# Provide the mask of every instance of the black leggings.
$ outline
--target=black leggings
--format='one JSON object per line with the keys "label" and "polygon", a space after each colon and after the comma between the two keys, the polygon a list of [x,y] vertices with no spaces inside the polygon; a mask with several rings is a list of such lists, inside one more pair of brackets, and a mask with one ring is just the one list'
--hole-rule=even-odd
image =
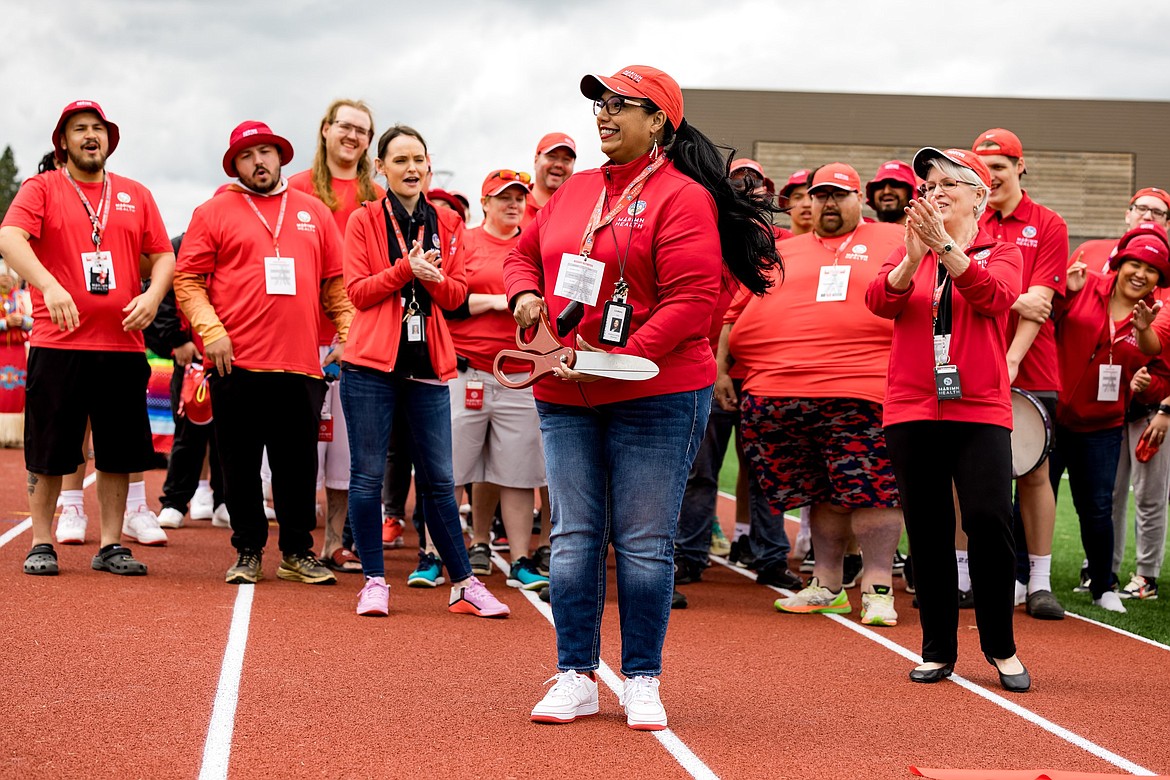
{"label": "black leggings", "polygon": [[943,421],[924,421],[895,424],[884,429],[900,493],[912,553],[923,637],[923,661],[951,663],[957,659],[958,585],[954,543],[955,517],[952,482],[959,499],[962,527],[969,539],[970,572],[975,600],[975,615],[983,652],[995,658],[1007,658],[1016,654],[1013,632],[1015,554],[1012,532],[1012,490],[1010,430],[990,424]]}

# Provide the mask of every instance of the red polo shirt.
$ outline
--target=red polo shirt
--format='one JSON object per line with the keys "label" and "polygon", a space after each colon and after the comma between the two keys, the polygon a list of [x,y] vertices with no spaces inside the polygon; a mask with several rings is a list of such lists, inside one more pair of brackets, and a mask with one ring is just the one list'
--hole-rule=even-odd
{"label": "red polo shirt", "polygon": [[[1053,211],[1031,200],[1025,192],[1015,210],[1007,217],[989,210],[981,218],[980,225],[994,239],[1014,244],[1020,249],[1023,257],[1022,293],[1032,286],[1043,286],[1054,290],[1057,296],[1065,295],[1069,243],[1067,226],[1063,219]],[[1019,388],[1035,392],[1058,392],[1061,388],[1054,325],[1051,318],[1044,323],[1020,365],[1015,384]],[[1008,330],[1008,345],[1014,337],[1019,320],[1018,314],[1011,312]]]}

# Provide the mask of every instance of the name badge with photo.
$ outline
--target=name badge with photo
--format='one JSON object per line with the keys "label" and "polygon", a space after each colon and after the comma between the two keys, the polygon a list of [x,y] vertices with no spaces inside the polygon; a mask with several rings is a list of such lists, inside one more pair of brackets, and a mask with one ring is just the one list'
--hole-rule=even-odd
{"label": "name badge with photo", "polygon": [[105,295],[116,288],[116,283],[111,253],[107,251],[82,253],[83,273],[87,291],[93,294]]}
{"label": "name badge with photo", "polygon": [[555,295],[590,306],[595,306],[598,302],[605,267],[603,263],[580,255],[563,253],[554,290]]}
{"label": "name badge with photo", "polygon": [[632,305],[611,300],[606,303],[603,309],[603,314],[599,339],[601,343],[611,346],[624,347],[629,339],[633,309]]}
{"label": "name badge with photo", "polygon": [[406,340],[411,343],[426,343],[425,326],[425,316],[420,313],[409,313],[405,319]]}
{"label": "name badge with photo", "polygon": [[268,295],[296,295],[296,283],[294,262],[292,257],[264,257],[265,269],[266,291]]}
{"label": "name badge with photo", "polygon": [[847,296],[848,284],[851,268],[850,266],[822,266],[820,270],[820,274],[816,297],[817,302],[828,302],[845,301]]}
{"label": "name badge with photo", "polygon": [[1097,400],[1103,402],[1115,402],[1119,400],[1120,394],[1121,374],[1122,370],[1120,365],[1110,365],[1100,365]]}

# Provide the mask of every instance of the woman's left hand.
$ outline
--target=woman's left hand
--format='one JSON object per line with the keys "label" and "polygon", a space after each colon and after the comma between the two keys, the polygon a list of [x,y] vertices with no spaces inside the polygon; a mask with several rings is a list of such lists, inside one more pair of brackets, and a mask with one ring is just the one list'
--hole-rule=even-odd
{"label": "woman's left hand", "polygon": [[1156,302],[1152,308],[1143,301],[1139,301],[1134,307],[1133,312],[1133,327],[1139,331],[1144,331],[1149,328],[1161,307],[1161,302]]}
{"label": "woman's left hand", "polygon": [[[562,363],[562,365],[554,368],[552,373],[564,381],[574,381],[582,383],[590,383],[598,380],[602,377],[577,372],[566,366]],[[595,347],[584,340],[579,334],[577,337],[577,349],[581,351],[596,352],[604,352],[605,350]]]}
{"label": "woman's left hand", "polygon": [[953,242],[944,225],[942,216],[937,207],[930,201],[924,198],[912,199],[907,210],[908,214],[907,225],[914,234],[928,247],[938,253],[944,245]]}
{"label": "woman's left hand", "polygon": [[443,275],[437,264],[439,257],[439,251],[434,249],[424,252],[420,243],[415,241],[409,254],[408,259],[414,276],[421,281],[438,283],[443,281]]}

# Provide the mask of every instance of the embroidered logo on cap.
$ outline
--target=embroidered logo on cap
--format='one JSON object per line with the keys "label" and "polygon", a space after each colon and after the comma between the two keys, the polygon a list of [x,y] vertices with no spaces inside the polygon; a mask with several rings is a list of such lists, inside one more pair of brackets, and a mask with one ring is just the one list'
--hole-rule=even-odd
{"label": "embroidered logo on cap", "polygon": [[253,135],[258,134],[259,130],[254,128],[243,131],[240,137],[247,137]]}
{"label": "embroidered logo on cap", "polygon": [[635,71],[627,69],[622,71],[620,75],[621,75],[636,83],[640,82],[643,77]]}
{"label": "embroidered logo on cap", "polygon": [[836,179],[849,182],[849,175],[839,172],[834,172],[833,176]]}

